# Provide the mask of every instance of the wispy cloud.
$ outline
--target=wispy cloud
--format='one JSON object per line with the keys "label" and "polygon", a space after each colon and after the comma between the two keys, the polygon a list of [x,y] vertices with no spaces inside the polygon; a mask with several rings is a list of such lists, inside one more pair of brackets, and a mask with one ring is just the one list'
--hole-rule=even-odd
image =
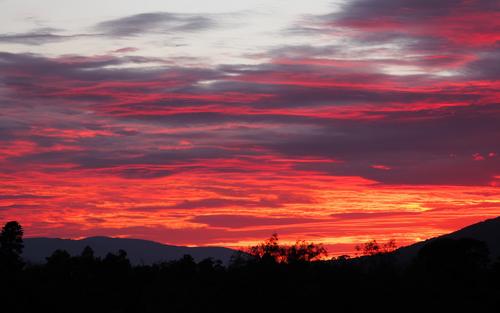
{"label": "wispy cloud", "polygon": [[79,39],[87,37],[92,37],[96,35],[90,34],[83,34],[65,35],[57,34],[58,30],[50,28],[39,28],[41,29],[36,29],[30,32],[20,33],[0,34],[0,43],[8,43],[30,45],[42,45],[50,43],[61,42],[70,40],[75,39]]}
{"label": "wispy cloud", "polygon": [[122,37],[135,36],[148,33],[165,33],[193,32],[206,30],[214,27],[218,23],[209,17],[200,15],[190,14],[183,14],[163,12],[156,12],[152,13],[146,13],[129,16],[101,22],[95,26],[95,30],[107,36]]}

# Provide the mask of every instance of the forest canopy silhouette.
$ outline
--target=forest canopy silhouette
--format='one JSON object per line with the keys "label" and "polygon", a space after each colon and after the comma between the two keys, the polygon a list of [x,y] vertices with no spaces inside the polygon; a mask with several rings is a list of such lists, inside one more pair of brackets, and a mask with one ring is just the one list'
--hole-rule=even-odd
{"label": "forest canopy silhouette", "polygon": [[497,312],[500,308],[500,260],[491,260],[486,243],[473,239],[438,238],[425,244],[410,264],[399,264],[394,253],[395,243],[390,240],[383,245],[373,241],[358,247],[361,256],[352,258],[345,256],[328,259],[326,249],[320,244],[299,241],[291,245],[281,245],[277,234],[257,245],[236,253],[228,264],[210,258],[197,262],[188,254],[178,260],[148,265],[132,266],[124,249],[98,258],[91,247],[87,247],[78,255],[71,255],[65,250],[55,250],[43,264],[29,264],[22,261],[24,229],[18,222],[8,222],[3,227],[0,236],[0,264],[2,304],[4,312],[193,312],[218,312],[295,311],[313,312],[328,305],[333,312],[365,312],[382,309],[386,312],[458,311],[481,312]]}

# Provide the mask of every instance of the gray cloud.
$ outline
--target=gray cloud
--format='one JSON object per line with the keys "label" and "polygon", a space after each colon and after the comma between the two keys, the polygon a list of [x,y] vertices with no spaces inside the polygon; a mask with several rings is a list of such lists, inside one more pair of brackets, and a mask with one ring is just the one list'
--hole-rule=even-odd
{"label": "gray cloud", "polygon": [[179,14],[163,12],[156,12],[154,13],[144,13],[116,19],[102,22],[95,26],[96,30],[106,36],[123,37],[134,36],[150,32],[159,33],[167,33],[186,32],[201,31],[215,26],[215,21],[208,17],[204,16],[188,14]]}
{"label": "gray cloud", "polygon": [[170,208],[181,209],[187,209],[210,208],[233,207],[249,207],[260,208],[269,207],[276,208],[281,207],[288,203],[310,203],[311,199],[303,197],[292,195],[287,196],[281,195],[275,199],[260,199],[257,201],[254,200],[238,199],[210,198],[198,200],[187,200],[174,205]]}
{"label": "gray cloud", "polygon": [[24,200],[43,199],[50,199],[54,197],[50,196],[45,196],[29,194],[13,194],[7,195],[3,194],[5,195],[0,195],[0,200]]}
{"label": "gray cloud", "polygon": [[395,0],[355,0],[346,2],[340,13],[335,13],[325,16],[325,18],[348,22],[349,21],[364,21],[374,19],[383,20],[388,18],[405,23],[420,23],[428,19],[450,15],[455,13],[457,9],[480,10],[486,11],[498,9],[498,1],[492,0],[477,0],[473,1],[453,0],[442,0],[437,2],[432,0],[407,0],[403,1]]}
{"label": "gray cloud", "polygon": [[277,226],[312,223],[324,221],[319,219],[303,218],[258,217],[247,215],[201,215],[190,219],[191,222],[205,224],[211,227],[234,228],[242,228],[256,226]]}
{"label": "gray cloud", "polygon": [[490,37],[489,44],[496,42],[493,35],[498,32],[496,22],[481,22],[485,20],[495,19],[495,14],[500,8],[500,2],[493,0],[475,0],[471,1],[453,0],[434,1],[430,0],[353,0],[344,2],[340,10],[329,14],[308,16],[307,23],[297,25],[287,31],[302,34],[327,34],[336,33],[333,29],[346,28],[355,32],[343,38],[354,45],[359,46],[375,45],[390,42],[415,53],[440,53],[444,51],[448,54],[480,49],[478,45],[488,45],[488,40],[474,44],[474,40],[479,37],[486,38]]}
{"label": "gray cloud", "polygon": [[388,217],[388,218],[396,216],[404,216],[408,217],[418,215],[423,213],[419,212],[399,211],[401,212],[351,212],[339,213],[331,214],[330,216],[335,219],[342,220],[351,220],[384,218]]}
{"label": "gray cloud", "polygon": [[128,169],[124,169],[116,171],[117,172],[115,173],[124,178],[131,179],[153,179],[160,178],[168,176],[170,176],[173,172],[171,171],[159,169],[139,168],[126,168]]}
{"label": "gray cloud", "polygon": [[479,58],[469,63],[462,71],[466,77],[477,79],[484,79],[489,80],[496,81],[500,80],[500,42],[497,42],[497,44],[487,50],[482,52]]}
{"label": "gray cloud", "polygon": [[36,45],[40,45],[57,42],[66,41],[68,40],[96,36],[92,34],[60,35],[56,33],[59,30],[50,28],[42,28],[40,29],[36,29],[32,31],[24,33],[0,34],[0,43],[11,43],[15,44]]}

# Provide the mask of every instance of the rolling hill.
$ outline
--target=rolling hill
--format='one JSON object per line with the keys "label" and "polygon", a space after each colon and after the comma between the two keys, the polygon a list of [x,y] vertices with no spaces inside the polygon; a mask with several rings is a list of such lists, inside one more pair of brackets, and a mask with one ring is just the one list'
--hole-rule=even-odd
{"label": "rolling hill", "polygon": [[115,253],[120,249],[125,250],[132,264],[136,265],[143,264],[147,265],[159,262],[179,259],[186,254],[190,255],[197,261],[210,257],[221,260],[224,264],[228,263],[230,258],[236,251],[231,249],[220,247],[189,247],[165,245],[157,242],[137,239],[129,239],[102,237],[92,237],[80,240],[76,240],[51,238],[28,238],[24,239],[25,249],[24,247],[23,258],[27,261],[33,263],[43,263],[55,250],[60,249],[66,250],[72,255],[79,255],[86,246],[90,246],[93,249],[96,256],[104,257],[109,252]]}
{"label": "rolling hill", "polygon": [[415,257],[423,246],[428,243],[439,238],[451,238],[455,239],[466,238],[471,238],[483,241],[487,244],[490,252],[490,259],[494,260],[500,257],[500,217],[489,219],[482,222],[476,223],[454,232],[420,242],[416,243],[412,245],[400,248],[395,251],[395,254],[400,262],[406,263]]}

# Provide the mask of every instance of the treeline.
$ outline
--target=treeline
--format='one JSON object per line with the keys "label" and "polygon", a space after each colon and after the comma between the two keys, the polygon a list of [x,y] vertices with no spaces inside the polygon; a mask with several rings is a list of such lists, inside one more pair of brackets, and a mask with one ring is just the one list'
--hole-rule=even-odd
{"label": "treeline", "polygon": [[0,312],[228,312],[379,312],[500,312],[500,260],[490,260],[487,246],[482,242],[471,239],[448,239],[436,240],[424,246],[411,264],[399,264],[393,251],[393,242],[382,246],[373,241],[359,248],[364,257],[350,258],[346,256],[325,260],[326,250],[320,245],[302,241],[290,246],[281,245],[276,234],[264,242],[234,256],[228,265],[212,259],[196,262],[188,254],[179,260],[147,266],[131,266],[125,251],[110,253],[102,258],[95,256],[91,248],[86,247],[79,256],[71,256],[66,251],[58,250],[48,257],[46,264],[25,264],[21,258],[23,229],[17,222],[10,222],[4,226],[0,235]]}

